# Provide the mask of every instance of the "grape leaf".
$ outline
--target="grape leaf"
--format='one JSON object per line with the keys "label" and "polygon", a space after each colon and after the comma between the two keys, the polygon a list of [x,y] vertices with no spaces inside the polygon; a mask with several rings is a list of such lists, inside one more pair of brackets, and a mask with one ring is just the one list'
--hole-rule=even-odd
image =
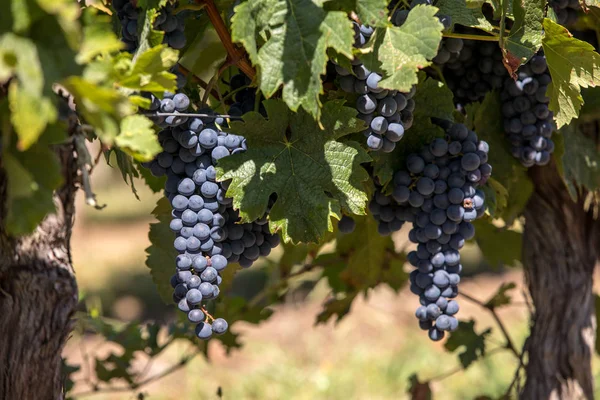
{"label": "grape leaf", "polygon": [[326,301],[321,312],[317,315],[316,324],[325,323],[334,316],[336,316],[336,323],[340,322],[343,317],[350,312],[351,305],[358,294],[358,292],[354,292],[344,295],[340,294],[338,297],[329,299]]}
{"label": "grape leaf", "polygon": [[234,199],[234,207],[240,209],[241,220],[248,222],[262,217],[266,212],[271,194],[277,194],[277,198],[270,212],[269,221],[272,233],[281,229],[284,242],[319,242],[327,231],[333,231],[331,217],[341,218],[341,209],[353,214],[364,214],[367,200],[363,182],[368,179],[368,174],[360,164],[371,160],[366,152],[355,142],[337,140],[344,136],[362,130],[362,121],[355,118],[356,110],[343,106],[343,101],[331,101],[325,104],[321,122],[325,130],[320,130],[318,123],[304,110],[294,114],[281,101],[269,100],[264,102],[269,119],[265,120],[258,112],[245,113],[244,123],[232,122],[231,131],[246,137],[248,144],[248,152],[221,159],[218,165],[218,180],[233,179],[226,195]]}
{"label": "grape leaf", "polygon": [[493,26],[487,20],[483,14],[482,10],[483,2],[473,4],[474,2],[467,3],[465,0],[438,0],[435,5],[439,8],[439,15],[446,15],[451,17],[452,25],[453,26],[457,24],[469,27],[478,28],[490,32],[493,30]]}
{"label": "grape leaf", "polygon": [[153,159],[155,155],[159,153],[162,149],[160,145],[153,129],[154,123],[149,119],[141,115],[133,115],[125,117],[121,122],[120,131],[114,142],[123,150],[132,156],[137,160],[142,161],[148,161]]}
{"label": "grape leaf", "polygon": [[581,94],[581,88],[593,87],[600,84],[600,56],[591,44],[574,38],[566,28],[546,18],[543,23],[545,34],[542,43],[552,80],[548,87],[547,94],[550,98],[549,108],[553,111],[558,128],[568,124],[572,119],[577,117],[584,101]]}
{"label": "grape leaf", "polygon": [[25,150],[35,143],[48,124],[55,122],[57,117],[56,109],[50,99],[43,95],[44,85],[44,79],[38,51],[34,42],[28,39],[17,36],[11,33],[0,36],[0,82],[5,82],[14,74],[17,79],[11,81],[9,88],[9,99],[11,122],[19,138],[18,149]]}
{"label": "grape leaf", "polygon": [[[395,257],[394,244],[390,236],[382,236],[377,231],[378,222],[370,215],[354,217],[356,224],[354,233],[348,234],[338,233],[336,252],[345,262],[343,263],[344,269],[336,273],[348,289],[359,290],[375,286],[381,282],[383,272],[390,269],[390,261]],[[323,272],[323,276],[328,276],[333,271],[326,266]],[[407,276],[403,271],[399,274],[406,280]],[[318,263],[319,259],[314,262]]]}
{"label": "grape leaf", "polygon": [[124,45],[111,29],[110,20],[106,15],[95,13],[90,13],[93,17],[93,22],[85,26],[84,31],[84,39],[81,45],[76,59],[80,63],[84,64],[89,62],[96,56],[105,53],[110,53],[122,49]]}
{"label": "grape leaf", "polygon": [[389,25],[388,18],[388,6],[389,2],[385,0],[342,0],[334,2],[328,2],[324,5],[327,9],[332,8],[336,10],[342,10],[346,12],[356,12],[357,15],[361,23],[372,27],[384,27]]}
{"label": "grape leaf", "polygon": [[[318,96],[323,92],[321,77],[326,71],[327,56],[326,52],[329,47],[350,58],[352,57],[353,31],[351,22],[347,17],[346,13],[338,11],[324,11],[322,0],[289,0],[284,2],[276,0],[259,0],[239,4],[232,19],[232,39],[245,47],[253,64],[259,67],[258,85],[267,98],[273,96],[282,85],[282,97],[291,110],[297,111],[300,106],[312,115],[319,117],[321,103]],[[257,40],[257,34],[266,39]],[[259,42],[264,42],[259,50]]]}
{"label": "grape leaf", "polygon": [[570,124],[560,129],[559,140],[556,140],[556,150],[555,159],[571,198],[576,201],[578,196],[579,188],[584,187],[590,191],[600,188],[600,156],[597,149],[595,141],[578,131],[576,124]]}
{"label": "grape leaf", "polygon": [[218,72],[219,68],[223,63],[227,57],[227,53],[221,42],[215,28],[209,23],[201,25],[201,30],[196,36],[179,62],[183,66],[190,71],[196,76],[206,82],[209,82],[214,75]]}
{"label": "grape leaf", "polygon": [[405,23],[400,27],[391,26],[386,28],[377,29],[374,34],[370,48],[373,51],[360,58],[370,70],[383,72],[383,79],[379,82],[380,87],[408,92],[414,84],[418,83],[417,71],[430,65],[430,60],[436,56],[438,47],[441,39],[443,26],[435,15],[438,9],[431,6],[419,5],[411,10]]}
{"label": "grape leaf", "polygon": [[509,282],[507,283],[503,283],[499,288],[495,294],[486,302],[485,307],[492,309],[500,307],[507,305],[511,303],[511,297],[506,293],[516,288],[516,284],[513,282]]}
{"label": "grape leaf", "polygon": [[3,165],[8,177],[8,196],[7,200],[8,208],[7,220],[3,221],[9,233],[16,236],[30,233],[43,219],[49,213],[55,210],[53,199],[53,191],[61,185],[63,180],[58,159],[55,153],[43,144],[36,143],[25,151],[10,151],[6,148],[2,154]]}
{"label": "grape leaf", "polygon": [[542,22],[546,5],[546,0],[533,0],[527,1],[517,0],[513,0],[514,23],[506,40],[504,40],[504,53],[506,60],[505,64],[511,68],[510,74],[514,74],[520,65],[524,63],[532,57],[537,51],[541,45],[543,35]]}
{"label": "grape leaf", "polygon": [[491,328],[487,329],[480,334],[477,334],[474,330],[475,321],[471,319],[469,322],[461,321],[460,322],[458,330],[452,333],[444,345],[444,346],[448,351],[453,352],[459,349],[463,349],[458,355],[461,363],[464,369],[468,368],[471,364],[479,358],[485,356],[485,338],[491,334]]}
{"label": "grape leaf", "polygon": [[119,80],[118,84],[129,89],[156,92],[170,91],[174,92],[176,89],[176,76],[167,70],[175,65],[178,59],[178,52],[165,45],[160,45],[149,49],[142,53],[138,51],[129,71]]}
{"label": "grape leaf", "polygon": [[172,298],[173,290],[170,284],[170,279],[173,274],[174,268],[174,264],[177,252],[173,246],[174,235],[170,229],[169,225],[171,218],[171,206],[169,200],[164,197],[158,200],[157,205],[152,213],[159,221],[151,224],[150,225],[149,237],[151,244],[145,251],[147,252],[146,265],[150,270],[153,280],[157,287],[157,291],[163,301],[167,304],[172,304]]}
{"label": "grape leaf", "polygon": [[[515,265],[515,261],[521,261],[522,243],[522,233],[504,228],[499,228],[493,225],[489,219],[483,219],[473,222],[476,229],[475,239],[484,257],[490,264],[494,268],[504,265]],[[497,245],[502,242],[502,246]]]}

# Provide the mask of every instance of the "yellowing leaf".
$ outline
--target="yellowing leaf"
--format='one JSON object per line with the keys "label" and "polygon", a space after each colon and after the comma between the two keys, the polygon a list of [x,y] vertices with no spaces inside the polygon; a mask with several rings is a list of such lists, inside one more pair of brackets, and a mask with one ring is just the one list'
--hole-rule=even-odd
{"label": "yellowing leaf", "polygon": [[546,18],[543,24],[545,32],[545,36],[542,42],[552,80],[548,87],[547,93],[550,98],[549,108],[553,111],[558,129],[578,116],[584,100],[581,95],[581,88],[597,86],[600,82],[600,56],[591,44],[574,38],[566,28]]}
{"label": "yellowing leaf", "polygon": [[142,161],[148,161],[161,151],[161,147],[159,143],[156,135],[153,129],[153,122],[149,119],[141,115],[132,115],[124,118],[121,122],[121,129],[120,134],[116,137],[115,142],[119,147],[136,159]]}

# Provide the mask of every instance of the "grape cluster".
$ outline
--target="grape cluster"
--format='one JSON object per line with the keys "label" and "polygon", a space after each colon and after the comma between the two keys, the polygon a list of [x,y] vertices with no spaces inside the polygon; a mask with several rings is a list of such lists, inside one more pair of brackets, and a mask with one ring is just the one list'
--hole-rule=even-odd
{"label": "grape cluster", "polygon": [[[241,116],[246,113],[254,110],[256,102],[263,100],[261,95],[257,100],[257,94],[255,89],[248,87],[251,83],[251,79],[242,73],[232,76],[230,83],[230,89],[232,93],[235,92],[234,96],[235,102],[229,107],[229,114],[233,116]],[[266,116],[266,111],[262,103],[259,106],[259,112],[264,116]]]}
{"label": "grape cluster", "polygon": [[[176,273],[171,280],[174,291],[173,298],[180,310],[187,313],[190,321],[197,324],[196,333],[200,339],[207,339],[213,334],[223,334],[227,328],[227,322],[220,318],[214,319],[206,313],[203,302],[218,297],[221,280],[220,274],[229,263],[237,262],[243,267],[248,267],[261,256],[267,256],[273,247],[279,245],[279,236],[270,234],[266,217],[252,223],[238,224],[240,214],[232,208],[232,199],[226,197],[228,182],[217,182],[215,166],[220,158],[246,151],[246,141],[242,137],[221,131],[216,122],[219,118],[184,117],[176,122],[162,121],[169,125],[159,133],[159,141],[163,149],[154,160],[146,165],[156,177],[166,175],[165,193],[173,208],[170,228],[175,234],[174,246],[179,254],[176,260]],[[181,93],[174,96],[184,97],[179,103],[189,105],[189,98]],[[180,111],[188,110],[181,105]],[[211,110],[202,110],[209,115]]]}
{"label": "grape cluster", "polygon": [[421,305],[415,312],[421,328],[429,331],[429,336],[433,341],[442,339],[445,331],[454,331],[459,323],[454,316],[458,310],[458,303],[452,299],[458,295],[457,287],[462,269],[459,251],[467,240],[473,238],[475,232],[471,222],[484,213],[484,193],[477,188],[490,178],[492,167],[487,163],[489,147],[485,141],[480,141],[475,132],[468,130],[464,125],[438,121],[446,131],[445,137],[435,139],[418,154],[410,154],[406,160],[406,170],[398,170],[394,176],[392,193],[386,196],[380,188],[369,205],[370,211],[379,222],[379,233],[386,234],[399,229],[407,221],[413,224],[409,234],[409,240],[417,245],[417,249],[408,254],[408,260],[416,269],[410,273],[411,291],[419,296]]}
{"label": "grape cluster", "polygon": [[[186,38],[184,32],[184,24],[185,12],[181,12],[176,15],[173,14],[174,9],[174,5],[167,3],[160,11],[154,22],[154,29],[160,30],[165,32],[163,42],[175,49],[182,49],[186,43]],[[126,45],[126,51],[133,52],[138,48],[138,23],[139,9],[135,7],[131,1],[127,0],[114,0],[112,3],[117,12],[117,16],[121,23],[121,28],[122,40]]]}
{"label": "grape cluster", "polygon": [[489,42],[483,42],[450,38],[443,39],[437,55],[433,60],[437,65],[443,68],[444,79],[454,95],[455,103],[462,106],[474,102],[481,101],[489,91],[501,89],[508,75],[507,71],[502,61],[502,53],[497,44]]}
{"label": "grape cluster", "polygon": [[546,95],[547,87],[551,80],[545,56],[540,52],[518,70],[518,80],[506,79],[501,95],[505,131],[512,147],[512,153],[514,157],[518,158],[525,167],[547,164],[554,149],[554,144],[550,138],[554,130],[553,114],[548,107],[549,99]]}
{"label": "grape cluster", "polygon": [[[357,93],[358,95],[355,106],[359,113],[358,118],[362,119],[368,127],[363,133],[367,139],[367,146],[374,151],[381,150],[386,153],[394,150],[396,143],[402,139],[404,132],[412,126],[415,104],[412,98],[415,92],[414,86],[409,93],[404,93],[394,90],[388,90],[379,86],[382,76],[376,72],[371,71],[356,57],[352,62],[352,71],[335,64],[335,69],[339,78],[338,82],[341,89],[348,93]],[[355,36],[355,47],[362,47],[366,44],[373,33],[373,28],[364,25],[360,25],[354,22]]]}
{"label": "grape cluster", "polygon": [[581,9],[580,5],[579,0],[549,0],[549,4],[553,9],[556,14],[558,23],[562,25],[571,25],[577,22],[578,17],[578,13]]}

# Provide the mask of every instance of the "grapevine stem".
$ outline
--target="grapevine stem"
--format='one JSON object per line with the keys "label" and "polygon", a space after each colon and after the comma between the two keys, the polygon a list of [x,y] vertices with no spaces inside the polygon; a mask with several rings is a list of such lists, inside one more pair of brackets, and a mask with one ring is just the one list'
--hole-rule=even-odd
{"label": "grapevine stem", "polygon": [[506,342],[506,346],[520,361],[522,356],[518,350],[516,349],[508,332],[502,321],[494,308],[471,296],[463,292],[459,294],[468,300],[484,308],[489,311],[502,332],[505,338]]}
{"label": "grapevine stem", "polygon": [[256,72],[246,57],[243,51],[232,43],[231,37],[225,24],[213,0],[196,0],[196,4],[204,4],[206,12],[220,39],[228,54],[229,59],[247,76],[251,79],[255,78]]}
{"label": "grapevine stem", "polygon": [[444,37],[455,38],[467,39],[471,40],[486,41],[498,42],[501,38],[497,36],[486,36],[469,34],[451,33],[444,33],[443,35]]}
{"label": "grapevine stem", "polygon": [[203,305],[201,308],[201,309],[205,314],[208,318],[209,320],[214,321],[215,319],[206,309]]}
{"label": "grapevine stem", "polygon": [[111,393],[126,392],[131,391],[163,378],[175,372],[183,367],[198,355],[200,354],[200,350],[190,355],[183,357],[179,362],[164,370],[144,380],[129,386],[122,387],[96,388],[89,391],[77,393],[74,397],[79,397],[90,396],[100,394]]}

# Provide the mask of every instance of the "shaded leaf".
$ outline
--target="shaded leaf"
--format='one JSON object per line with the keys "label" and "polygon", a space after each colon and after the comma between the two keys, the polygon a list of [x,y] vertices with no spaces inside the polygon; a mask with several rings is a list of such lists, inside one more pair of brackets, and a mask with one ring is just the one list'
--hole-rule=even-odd
{"label": "shaded leaf", "polygon": [[236,7],[236,11],[232,19],[232,40],[243,44],[253,64],[259,68],[258,83],[262,92],[268,98],[274,95],[282,85],[282,97],[289,108],[295,111],[301,106],[311,115],[316,117],[320,115],[320,95],[323,91],[321,77],[326,71],[327,49],[331,48],[349,58],[352,58],[353,31],[351,22],[347,17],[346,13],[338,11],[324,11],[322,0],[290,0],[285,2],[276,0],[259,0],[242,3]]}
{"label": "shaded leaf", "polygon": [[486,302],[485,307],[492,309],[502,307],[502,306],[511,304],[511,298],[508,294],[508,292],[516,288],[516,284],[513,282],[509,282],[507,283],[503,283],[499,288],[495,294]]}
{"label": "shaded leaf", "polygon": [[490,264],[493,268],[505,265],[515,265],[515,261],[521,261],[522,245],[522,233],[504,228],[499,228],[493,225],[491,219],[481,219],[474,222],[476,230],[475,239],[484,257]]}
{"label": "shaded leaf", "polygon": [[147,254],[146,265],[150,270],[152,278],[157,287],[157,291],[161,298],[165,304],[173,304],[172,296],[173,292],[170,283],[170,279],[174,272],[174,264],[177,252],[173,246],[174,235],[170,229],[169,225],[171,218],[171,206],[169,200],[164,197],[158,200],[157,205],[153,211],[153,215],[159,220],[157,222],[150,224],[149,238],[152,245],[145,249]]}
{"label": "shaded leaf", "polygon": [[444,345],[444,346],[448,351],[453,352],[458,350],[459,359],[464,369],[468,368],[471,364],[479,358],[485,356],[485,338],[491,334],[491,327],[479,334],[475,332],[474,327],[475,323],[472,319],[468,322],[460,321],[458,330],[452,333]]}
{"label": "shaded leaf", "polygon": [[452,25],[457,24],[469,27],[478,28],[490,32],[493,30],[493,26],[489,23],[483,14],[482,9],[483,2],[476,3],[474,2],[467,2],[464,0],[438,0],[435,5],[439,8],[440,15],[446,15],[451,17]]}

